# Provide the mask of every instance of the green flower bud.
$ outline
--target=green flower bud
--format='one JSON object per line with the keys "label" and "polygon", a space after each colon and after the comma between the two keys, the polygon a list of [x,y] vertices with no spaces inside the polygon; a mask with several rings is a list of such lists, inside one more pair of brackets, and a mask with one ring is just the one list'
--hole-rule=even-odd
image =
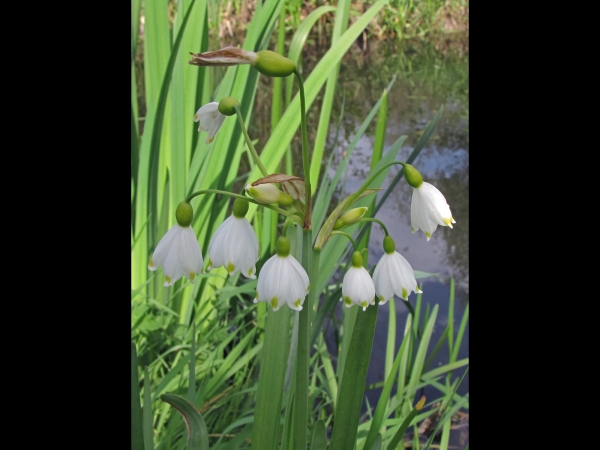
{"label": "green flower bud", "polygon": [[276,244],[276,249],[277,255],[281,257],[285,257],[289,255],[290,251],[290,239],[285,236],[281,236],[277,239]]}
{"label": "green flower bud", "polygon": [[362,267],[362,256],[360,251],[354,251],[352,255],[352,266],[358,268]]}
{"label": "green flower bud", "polygon": [[421,186],[423,182],[422,176],[413,166],[409,164],[404,164],[404,173],[406,180],[411,187],[417,188]]}
{"label": "green flower bud", "polygon": [[239,104],[238,100],[232,97],[225,97],[219,102],[218,109],[220,113],[227,116],[233,116],[236,112],[235,107],[239,108],[240,104]]}
{"label": "green flower bud", "polygon": [[268,50],[264,50],[257,52],[257,58],[253,66],[262,74],[274,77],[286,77],[292,74],[296,68],[296,64],[291,60],[275,52]]}
{"label": "green flower bud", "polygon": [[183,227],[187,227],[191,225],[193,218],[193,209],[190,203],[186,202],[187,201],[183,201],[179,203],[179,204],[176,210],[176,219],[178,224]]}
{"label": "green flower bud", "polygon": [[391,254],[395,252],[395,243],[391,236],[387,235],[384,239],[383,242],[383,247],[386,254]]}
{"label": "green flower bud", "polygon": [[334,231],[342,228],[353,224],[360,220],[366,213],[369,207],[360,207],[358,208],[354,208],[347,211],[335,222],[334,227]]}
{"label": "green flower bud", "polygon": [[248,201],[237,198],[236,198],[234,202],[233,209],[233,215],[237,218],[243,218],[247,214],[249,207],[249,203]]}
{"label": "green flower bud", "polygon": [[291,205],[294,201],[292,196],[281,191],[271,183],[266,183],[254,186],[250,185],[246,185],[245,189],[254,199],[263,204],[268,204],[279,203],[280,205],[287,206]]}

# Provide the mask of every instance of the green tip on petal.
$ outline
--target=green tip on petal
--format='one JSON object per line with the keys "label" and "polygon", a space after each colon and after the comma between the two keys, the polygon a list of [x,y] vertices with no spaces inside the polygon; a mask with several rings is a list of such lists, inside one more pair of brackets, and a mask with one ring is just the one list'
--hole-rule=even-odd
{"label": "green tip on petal", "polygon": [[425,232],[426,238],[427,236],[427,241],[429,241],[431,237],[431,233],[427,232]]}
{"label": "green tip on petal", "polygon": [[273,308],[273,309],[277,309],[278,305],[278,299],[277,297],[273,297],[271,300],[271,304]]}
{"label": "green tip on petal", "polygon": [[229,262],[228,263],[226,267],[226,270],[231,274],[235,269],[235,267],[233,263]]}
{"label": "green tip on petal", "polygon": [[403,287],[402,290],[402,297],[403,299],[407,299],[408,293],[406,289],[406,288]]}
{"label": "green tip on petal", "polygon": [[191,225],[193,218],[193,209],[190,203],[186,202],[187,201],[183,201],[179,203],[179,204],[176,210],[176,219],[178,224],[183,227],[187,227]]}
{"label": "green tip on petal", "polygon": [[189,275],[190,281],[193,283],[195,277],[195,273],[194,272],[190,272]]}
{"label": "green tip on petal", "polygon": [[253,274],[253,268],[250,268],[248,271],[248,276],[252,276]]}
{"label": "green tip on petal", "polygon": [[365,311],[368,305],[368,302],[365,300],[363,300],[361,304],[361,305],[363,309],[363,311]]}
{"label": "green tip on petal", "polygon": [[346,305],[350,306],[352,303],[351,299],[347,296],[345,298],[344,296],[344,301]]}
{"label": "green tip on petal", "polygon": [[294,304],[296,307],[297,308],[301,306],[301,299],[297,299]]}

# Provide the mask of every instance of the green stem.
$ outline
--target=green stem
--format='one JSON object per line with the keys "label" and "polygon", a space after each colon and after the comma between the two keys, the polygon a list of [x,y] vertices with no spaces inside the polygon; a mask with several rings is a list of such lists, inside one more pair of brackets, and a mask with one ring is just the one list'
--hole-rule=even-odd
{"label": "green stem", "polygon": [[334,231],[331,233],[332,235],[337,234],[342,235],[348,238],[351,242],[353,244],[354,250],[357,250],[356,244],[352,237],[348,234],[344,232],[340,231]]}
{"label": "green stem", "polygon": [[302,141],[302,150],[303,168],[305,180],[305,203],[307,210],[304,227],[306,229],[311,229],[310,199],[311,195],[310,166],[308,150],[308,140],[306,120],[305,93],[302,78],[298,70],[294,68],[294,74],[295,74],[299,84],[299,88],[301,108],[301,119]]}
{"label": "green stem", "polygon": [[265,204],[261,203],[250,197],[238,194],[232,193],[232,192],[213,189],[207,189],[203,190],[197,191],[191,194],[186,198],[186,202],[190,203],[193,198],[199,195],[207,193],[212,193],[226,195],[236,198],[242,199],[247,201],[273,210],[289,218],[290,213],[285,210],[269,204]]}
{"label": "green stem", "polygon": [[247,132],[239,106],[233,106],[237,114],[237,118],[245,138],[246,142],[251,153],[257,165],[265,177],[269,175],[269,174],[264,166],[261,161],[258,154],[253,145]]}
{"label": "green stem", "polygon": [[359,220],[358,219],[358,223],[363,222],[375,222],[382,226],[383,230],[384,229],[386,236],[389,236],[389,233],[386,227],[380,220],[373,218],[363,218]]}
{"label": "green stem", "polygon": [[[310,326],[310,320],[312,309],[312,300],[315,287],[313,283],[302,309],[299,313],[298,342],[297,347],[295,389],[293,427],[293,450],[306,450],[307,446],[308,412],[308,393],[309,359],[310,355],[309,348]],[[302,265],[308,274],[312,274],[313,257],[312,246],[312,230],[308,229],[303,229],[302,260]]]}
{"label": "green stem", "polygon": [[350,205],[362,194],[379,174],[389,167],[396,164],[400,164],[404,166],[408,163],[398,161],[394,161],[388,164],[387,164],[377,171],[372,173],[358,190],[353,194],[348,197],[347,204]]}

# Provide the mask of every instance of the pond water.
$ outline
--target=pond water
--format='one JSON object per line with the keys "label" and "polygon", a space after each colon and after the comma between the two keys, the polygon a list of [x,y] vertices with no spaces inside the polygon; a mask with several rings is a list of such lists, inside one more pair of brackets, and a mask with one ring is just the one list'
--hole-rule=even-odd
{"label": "pond water", "polygon": [[[380,48],[366,56],[354,55],[344,64],[340,72],[337,104],[345,103],[343,116],[340,120],[341,108],[332,113],[332,122],[341,122],[342,132],[331,131],[328,142],[329,151],[333,153],[333,163],[328,175],[332,177],[357,129],[374,105],[394,74],[399,73],[388,95],[388,118],[384,154],[401,135],[408,135],[396,159],[406,161],[423,131],[443,104],[444,111],[435,132],[413,164],[428,182],[438,187],[446,197],[456,222],[454,228],[438,227],[428,242],[422,231],[411,233],[410,208],[412,189],[402,178],[375,216],[385,224],[396,244],[396,250],[409,261],[414,270],[437,275],[416,280],[422,284],[422,314],[427,304],[432,309],[437,303],[439,310],[428,355],[440,338],[447,323],[450,292],[450,278],[454,277],[455,291],[454,329],[456,334],[469,298],[469,182],[468,51],[461,43],[458,48],[435,48],[434,44],[421,43],[415,47],[385,50]],[[349,161],[344,191],[348,194],[355,191],[369,174],[376,118],[360,140]],[[367,386],[384,381],[384,364],[390,308],[389,303],[379,307],[373,350],[367,376]],[[463,450],[468,442],[468,410],[462,408],[462,420],[452,427],[450,445]],[[382,256],[383,229],[374,223],[369,243],[370,267]],[[401,343],[401,335],[409,311],[401,300],[396,299],[397,350]],[[448,362],[448,347],[446,343],[429,366],[429,370]],[[457,360],[469,357],[469,329],[467,325]],[[436,388],[426,387],[420,394],[427,396],[427,404],[442,395]],[[366,390],[371,407],[376,406],[382,388]],[[326,336],[330,353],[336,354],[333,328],[330,323]],[[456,392],[460,395],[469,395],[469,372]],[[383,187],[387,187],[401,168],[393,165]],[[461,378],[465,368],[453,371],[452,379]],[[416,297],[414,293],[409,296],[410,303],[415,307]],[[341,308],[336,308],[336,313],[341,321]]]}

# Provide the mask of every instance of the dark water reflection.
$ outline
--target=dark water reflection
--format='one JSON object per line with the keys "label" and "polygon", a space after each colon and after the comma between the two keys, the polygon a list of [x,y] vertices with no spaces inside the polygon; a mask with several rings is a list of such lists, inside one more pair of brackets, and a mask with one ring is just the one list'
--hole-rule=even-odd
{"label": "dark water reflection", "polygon": [[[342,124],[339,130],[331,130],[328,141],[329,151],[333,153],[333,168],[339,165],[354,134],[396,72],[398,76],[388,95],[388,118],[384,154],[401,135],[408,135],[396,159],[406,161],[424,130],[443,104],[444,111],[436,131],[413,164],[421,173],[424,179],[439,188],[447,199],[456,222],[453,228],[439,226],[428,243],[423,232],[411,233],[410,206],[412,190],[403,179],[397,184],[376,217],[385,223],[396,244],[396,248],[410,263],[414,270],[438,275],[417,280],[423,284],[422,313],[428,303],[430,310],[437,304],[439,311],[428,355],[440,338],[447,323],[450,292],[450,277],[454,277],[455,285],[454,329],[456,334],[469,297],[469,184],[468,53],[461,51],[443,53],[424,42],[417,47],[398,49],[378,49],[365,58],[355,56],[345,64],[339,79],[340,87],[332,122]],[[341,197],[354,192],[368,176],[375,130],[375,120],[360,140],[349,162],[347,174],[338,188]],[[372,384],[384,381],[384,364],[389,318],[389,303],[380,307],[367,383]],[[380,226],[373,225],[369,244],[370,266],[381,258],[384,233]],[[401,334],[409,312],[401,300],[396,300],[397,351],[401,343]],[[451,444],[464,447],[468,441],[468,420],[466,425],[451,432]],[[437,355],[429,370],[448,362],[449,353],[447,343]],[[468,358],[469,328],[467,324],[458,359]],[[443,396],[438,390],[427,386],[421,394],[426,395],[428,402]],[[376,406],[381,389],[370,389],[366,393],[372,409]],[[333,355],[337,354],[332,328],[327,331],[328,347]],[[461,395],[469,394],[468,372],[457,392]],[[393,166],[383,187],[387,187],[399,170],[399,166]],[[465,372],[461,369],[453,372],[452,381]],[[408,299],[415,306],[416,298],[414,292]],[[335,308],[340,320],[342,308]],[[329,175],[333,177],[336,169],[330,169]],[[345,102],[343,117],[341,106]]]}

